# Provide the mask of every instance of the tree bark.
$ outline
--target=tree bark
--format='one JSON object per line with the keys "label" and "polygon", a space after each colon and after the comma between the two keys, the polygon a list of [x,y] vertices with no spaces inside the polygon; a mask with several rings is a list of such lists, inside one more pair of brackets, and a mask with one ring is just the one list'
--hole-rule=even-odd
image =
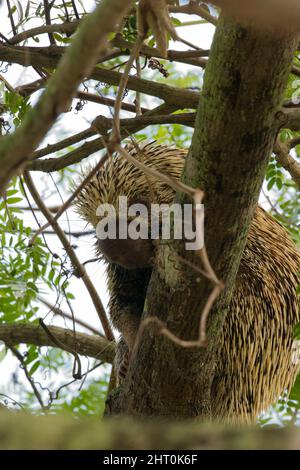
{"label": "tree bark", "polygon": [[[65,345],[64,350],[68,352],[75,351],[79,354],[95,358],[102,362],[112,363],[115,355],[115,343],[107,340],[106,338],[94,335],[89,335],[84,333],[76,332],[75,338],[73,331],[64,328],[53,326],[46,326],[54,338],[58,340],[60,344]],[[58,347],[46,332],[38,325],[26,324],[0,325],[0,341],[13,346],[14,345],[25,343],[40,346],[47,346]]]}
{"label": "tree bark", "polygon": [[[276,114],[281,104],[294,52],[297,46],[297,38],[289,36],[281,37],[242,26],[227,17],[220,17],[205,75],[203,94],[196,118],[195,130],[183,177],[184,183],[203,189],[205,193],[205,237],[208,256],[217,275],[226,286],[210,314],[207,333],[207,348],[182,349],[164,337],[156,335],[146,329],[129,369],[122,391],[111,405],[112,413],[115,408],[129,415],[209,418],[211,414],[211,384],[214,374],[216,351],[225,316],[231,297],[238,268],[250,225],[278,128]],[[144,313],[145,317],[156,316],[167,324],[169,329],[183,339],[194,340],[198,335],[199,318],[212,287],[210,283],[170,255],[170,249],[163,244],[159,250],[157,263],[150,282]],[[188,256],[180,245],[176,250],[183,256]],[[178,195],[180,202],[189,202],[184,196]],[[191,260],[199,266],[199,259],[195,255]]]}

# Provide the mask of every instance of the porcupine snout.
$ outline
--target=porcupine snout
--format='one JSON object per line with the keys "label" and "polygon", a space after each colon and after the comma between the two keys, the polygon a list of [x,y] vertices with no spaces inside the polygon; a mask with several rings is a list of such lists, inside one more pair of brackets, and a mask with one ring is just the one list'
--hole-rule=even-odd
{"label": "porcupine snout", "polygon": [[[154,246],[151,239],[147,238],[141,236],[137,238],[132,238],[132,235],[126,230],[127,233],[120,234],[120,222],[125,222],[121,219],[117,219],[116,224],[112,225],[116,222],[112,220],[111,223],[107,222],[107,229],[104,237],[97,229],[98,243],[98,247],[108,262],[111,262],[119,265],[127,269],[136,269],[150,267],[153,265],[154,251]],[[110,225],[113,229],[109,230]]]}

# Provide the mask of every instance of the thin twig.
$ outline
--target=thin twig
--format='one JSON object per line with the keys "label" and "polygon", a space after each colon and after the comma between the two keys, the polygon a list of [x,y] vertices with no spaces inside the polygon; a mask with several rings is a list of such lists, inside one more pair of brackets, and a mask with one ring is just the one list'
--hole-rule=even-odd
{"label": "thin twig", "polygon": [[12,11],[11,10],[10,0],[6,0],[8,12],[8,14],[10,21],[12,29],[13,34],[16,35],[17,31],[16,29],[14,20]]}
{"label": "thin twig", "polygon": [[[138,116],[142,114],[141,103],[141,96],[140,92],[137,91],[136,93],[135,104],[136,112],[136,116]],[[138,57],[136,57],[136,74],[138,78],[141,78],[141,71],[140,58]]]}
{"label": "thin twig", "polygon": [[[73,319],[72,315],[68,314],[69,313],[63,311],[59,308],[57,306],[53,305],[50,303],[45,299],[41,297],[38,297],[38,300],[41,302],[46,306],[56,315],[73,321]],[[96,335],[103,337],[103,335],[97,330],[90,325],[83,321],[77,318],[75,318],[75,322],[79,325],[83,327],[91,332]]]}
{"label": "thin twig", "polygon": [[76,0],[71,0],[72,5],[75,17],[77,18],[75,19],[79,19],[80,18],[77,8],[75,1]]}
{"label": "thin twig", "polygon": [[29,373],[23,356],[14,346],[7,344],[7,346],[17,358],[21,364],[21,368],[22,368],[28,381],[30,384],[35,396],[44,412],[48,410],[47,406],[44,405],[41,395],[36,386],[34,381],[30,375]]}
{"label": "thin twig", "polygon": [[195,2],[194,1],[185,5],[179,6],[169,6],[169,11],[173,13],[175,13],[196,14],[197,15],[216,26],[218,22],[218,19],[213,16],[204,8],[199,5]]}
{"label": "thin twig", "polygon": [[[69,347],[68,350],[74,357],[73,375],[74,379],[80,379],[82,378],[81,365],[81,361],[79,356],[75,349]],[[66,346],[57,338],[55,336],[46,325],[40,317],[39,322],[40,326],[42,327],[51,340],[58,348],[62,349],[66,349]],[[74,335],[74,343],[76,346],[76,338]],[[76,370],[76,366],[77,364],[77,368]]]}
{"label": "thin twig", "polygon": [[[82,237],[95,235],[95,230],[77,231],[70,231],[66,230],[64,231],[65,235],[70,236],[77,238],[81,238]],[[46,235],[56,235],[56,233],[54,231],[50,230],[43,230],[43,234]],[[35,233],[35,231],[32,232]],[[82,263],[85,264],[87,263]]]}
{"label": "thin twig", "polygon": [[[52,404],[53,400],[57,400],[59,398],[59,394],[63,388],[64,388],[72,384],[78,380],[79,379],[75,378],[74,379],[60,386],[56,391],[55,396],[52,397],[51,402]],[[88,376],[87,375],[102,365],[104,364],[101,362],[99,363],[96,364],[96,365],[89,369],[84,373],[83,373],[81,378],[84,379]]]}
{"label": "thin twig", "polygon": [[30,244],[34,244],[37,237],[47,228],[59,219],[59,218],[66,210],[70,206],[77,196],[81,191],[104,164],[108,158],[108,154],[105,154],[95,166],[81,182],[76,189],[72,194],[59,209],[56,213],[48,222],[38,229],[30,240]]}
{"label": "thin twig", "polygon": [[9,91],[13,93],[15,93],[16,90],[15,89],[5,78],[1,73],[0,76],[0,81],[2,81],[7,89]]}
{"label": "thin twig", "polygon": [[[51,24],[51,9],[53,5],[53,1],[49,4],[48,0],[43,0],[46,25],[50,26]],[[53,34],[50,32],[48,32],[48,35],[51,46],[56,44],[55,41]]]}
{"label": "thin twig", "polygon": [[[18,210],[19,209],[22,211],[28,211],[28,210],[32,212],[39,211],[41,210],[37,207],[22,206],[18,206]],[[48,210],[53,213],[56,213],[59,209],[62,206],[50,206],[52,207],[48,207]]]}
{"label": "thin twig", "polygon": [[265,198],[270,206],[271,209],[281,221],[290,225],[295,223],[296,222],[291,219],[286,217],[282,214],[280,212],[277,208],[276,206],[277,202],[273,203],[270,198],[262,188],[262,193]]}
{"label": "thin twig", "polygon": [[[111,98],[107,97],[79,91],[78,93],[77,91],[77,97],[85,100],[101,104],[106,106],[113,107],[115,106],[115,100]],[[136,112],[135,106],[129,103],[123,102],[122,103],[120,108],[130,112]],[[145,108],[141,108],[141,113],[145,113],[149,111],[149,109]]]}
{"label": "thin twig", "polygon": [[121,139],[120,130],[120,122],[119,120],[123,97],[126,87],[130,71],[134,61],[138,56],[139,51],[142,44],[143,40],[139,35],[132,50],[119,84],[118,90],[115,102],[114,113],[113,125],[113,129],[110,140],[110,144],[112,145],[112,150],[114,150],[114,146],[120,143]]}

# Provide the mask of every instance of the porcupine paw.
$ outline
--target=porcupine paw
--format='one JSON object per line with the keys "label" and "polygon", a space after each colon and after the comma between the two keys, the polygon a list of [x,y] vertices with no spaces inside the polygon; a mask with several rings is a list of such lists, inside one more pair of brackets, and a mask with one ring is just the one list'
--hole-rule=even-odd
{"label": "porcupine paw", "polygon": [[119,380],[121,381],[125,379],[129,367],[130,361],[130,357],[131,355],[129,351],[127,351],[124,355],[121,363],[120,364],[118,371]]}

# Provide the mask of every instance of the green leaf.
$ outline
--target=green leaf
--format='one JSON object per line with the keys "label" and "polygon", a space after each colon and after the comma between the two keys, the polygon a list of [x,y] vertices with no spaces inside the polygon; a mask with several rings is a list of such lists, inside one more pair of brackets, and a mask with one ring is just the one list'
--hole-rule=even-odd
{"label": "green leaf", "polygon": [[32,366],[28,372],[30,376],[34,374],[39,367],[40,366],[40,362],[38,359]]}
{"label": "green leaf", "polygon": [[278,189],[281,190],[283,186],[283,183],[281,178],[279,177],[277,177],[276,180],[276,184]]}
{"label": "green leaf", "polygon": [[297,323],[294,327],[293,331],[293,335],[294,339],[298,339],[299,341],[300,337],[300,323]]}
{"label": "green leaf", "polygon": [[16,5],[13,5],[11,9],[10,10],[11,15],[12,14],[16,12],[17,8]]}
{"label": "green leaf", "polygon": [[272,177],[268,183],[267,188],[269,190],[271,190],[274,185],[276,182],[276,178],[273,177],[273,179]]}
{"label": "green leaf", "polygon": [[61,42],[62,42],[63,38],[60,34],[56,33],[53,33],[54,38],[58,41]]}

